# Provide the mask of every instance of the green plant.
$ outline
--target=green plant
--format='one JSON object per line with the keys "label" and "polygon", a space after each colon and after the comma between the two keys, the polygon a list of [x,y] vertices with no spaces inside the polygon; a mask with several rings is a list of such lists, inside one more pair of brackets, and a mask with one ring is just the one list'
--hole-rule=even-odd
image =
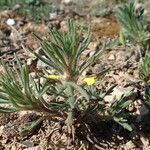
{"label": "green plant", "polygon": [[118,21],[121,25],[122,29],[121,34],[121,39],[127,39],[136,45],[140,46],[140,52],[139,52],[141,56],[147,54],[145,53],[149,53],[150,44],[150,33],[148,29],[148,25],[145,20],[143,15],[144,13],[144,9],[145,8],[141,7],[137,9],[136,8],[136,2],[129,2],[131,3],[126,3],[114,10],[115,14],[116,13]]}
{"label": "green plant", "polygon": [[[120,35],[119,40],[121,44],[125,44],[127,41],[127,40],[136,46],[135,51],[136,49],[135,53],[138,53],[138,60],[140,60],[139,63],[139,76],[142,80],[144,84],[144,90],[140,92],[139,93],[139,97],[142,103],[150,110],[150,82],[149,84],[150,78],[150,54],[149,56],[150,50],[150,35],[149,24],[146,19],[145,21],[144,14],[144,9],[142,6],[138,8],[136,8],[136,2],[132,2],[124,4],[115,10],[117,17],[118,20],[121,25],[122,29],[120,33]],[[149,113],[147,115],[142,118],[144,120],[143,118],[149,118]],[[150,119],[145,119],[148,120],[147,122],[149,122],[149,120]]]}
{"label": "green plant", "polygon": [[142,80],[146,83],[149,83],[150,79],[150,56],[148,55],[146,55],[143,59],[139,67],[139,75]]}
{"label": "green plant", "polygon": [[90,66],[97,61],[102,54],[105,48],[105,44],[100,50],[95,51],[95,52],[92,56],[87,59],[87,61],[81,62],[81,55],[83,52],[88,46],[91,40],[91,36],[90,29],[88,29],[88,33],[86,37],[81,41],[82,36],[81,35],[81,31],[78,31],[78,33],[77,33],[77,29],[72,22],[73,21],[68,21],[68,32],[66,33],[61,33],[56,29],[55,28],[50,30],[50,39],[42,40],[39,36],[35,35],[38,39],[42,47],[42,49],[44,53],[44,57],[43,57],[38,54],[37,54],[33,52],[35,51],[30,48],[28,49],[33,53],[41,60],[51,67],[55,69],[60,76],[62,82],[67,81],[72,81],[76,82],[79,81],[79,77],[83,75],[81,74]]}
{"label": "green plant", "polygon": [[13,69],[12,69],[6,65],[2,60],[1,63],[4,69],[4,74],[3,72],[0,76],[0,103],[3,104],[11,104],[12,107],[7,108],[3,107],[0,107],[0,112],[4,112],[2,113],[8,112],[12,112],[24,110],[31,110],[43,112],[51,113],[51,109],[50,111],[49,106],[46,101],[44,101],[42,97],[44,93],[48,90],[49,86],[45,83],[44,82],[42,86],[40,83],[41,82],[35,82],[35,81],[31,75],[29,75],[29,71],[27,66],[25,65],[22,66],[20,60],[15,56],[17,62],[17,66]]}
{"label": "green plant", "polygon": [[150,55],[146,55],[143,59],[139,67],[139,76],[144,82],[145,89],[144,94],[144,101],[143,101],[146,107],[150,110]]}
{"label": "green plant", "polygon": [[[106,91],[101,90],[97,88],[96,84],[98,84],[98,78],[108,72],[109,68],[103,70],[97,74],[92,75],[88,77],[85,77],[81,74],[87,69],[94,63],[98,60],[104,50],[105,46],[98,50],[84,62],[80,60],[83,52],[88,46],[90,42],[91,38],[91,34],[89,29],[87,36],[83,39],[81,39],[81,32],[77,31],[76,27],[70,19],[68,22],[68,30],[66,33],[62,33],[55,29],[50,29],[49,39],[44,40],[37,36],[41,44],[44,55],[45,56],[41,56],[29,48],[31,52],[50,67],[56,70],[58,75],[52,74],[47,76],[44,83],[40,83],[40,79],[36,82],[34,78],[29,74],[28,68],[26,65],[22,65],[19,59],[15,56],[17,63],[16,67],[13,69],[9,68],[2,60],[2,65],[5,69],[3,74],[1,74],[0,79],[0,104],[7,104],[12,107],[6,107],[5,105],[0,107],[0,112],[4,113],[8,112],[12,112],[24,110],[32,110],[40,112],[43,118],[36,121],[29,127],[23,131],[23,135],[29,131],[30,133],[33,127],[33,129],[46,118],[52,119],[58,116],[64,120],[68,128],[68,132],[73,141],[75,141],[75,134],[76,128],[81,126],[88,130],[87,127],[91,122],[95,122],[98,118],[105,121],[113,120],[118,123],[125,128],[131,131],[132,129],[127,122],[125,113],[121,114],[132,102],[127,95],[123,95],[120,99],[115,101],[110,107],[105,105],[104,98],[111,93],[116,85],[114,85]],[[47,100],[45,99],[44,94],[49,94],[49,99]],[[90,132],[87,134],[91,134]]]}
{"label": "green plant", "polygon": [[15,5],[19,4],[21,6],[17,8],[14,10],[18,13],[23,14],[28,19],[38,23],[39,22],[42,20],[46,21],[50,19],[50,13],[53,12],[53,9],[51,4],[45,1],[41,0],[1,0],[0,3],[0,9],[2,9],[2,10],[11,8],[12,10],[13,6],[15,9]]}

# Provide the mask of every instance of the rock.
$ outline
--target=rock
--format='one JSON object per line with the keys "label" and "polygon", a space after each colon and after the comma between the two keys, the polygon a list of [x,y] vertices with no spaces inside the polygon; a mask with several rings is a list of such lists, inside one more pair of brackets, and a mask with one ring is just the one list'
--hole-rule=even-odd
{"label": "rock", "polygon": [[39,147],[41,146],[35,146],[33,147],[23,149],[26,150],[45,150],[42,148]]}
{"label": "rock", "polygon": [[89,53],[89,57],[93,56],[95,52],[93,51],[92,51]]}
{"label": "rock", "polygon": [[112,90],[114,91],[109,95],[105,96],[104,100],[107,104],[108,102],[108,106],[110,104],[115,100],[119,100],[120,99],[122,95],[127,95],[131,92],[133,88],[132,87],[124,88],[120,87],[116,87]]}
{"label": "rock", "polygon": [[112,105],[110,104],[114,101],[114,97],[111,95],[107,95],[109,96],[105,96],[104,100],[106,104],[107,103],[108,105]]}
{"label": "rock", "polygon": [[62,3],[67,4],[71,3],[73,1],[71,0],[62,0]]}
{"label": "rock", "polygon": [[64,134],[61,136],[61,140],[64,144],[67,140],[67,138],[66,134]]}
{"label": "rock", "polygon": [[127,142],[124,146],[125,150],[128,150],[135,149],[135,146],[133,142],[131,141]]}
{"label": "rock", "polygon": [[45,93],[42,95],[42,96],[45,101],[48,102],[49,102],[50,98],[50,96]]}
{"label": "rock", "polygon": [[141,3],[137,3],[135,7],[136,11],[137,10],[143,7],[143,4]]}
{"label": "rock", "polygon": [[9,122],[6,126],[10,128],[14,126],[14,123]]}
{"label": "rock", "polygon": [[144,137],[145,136],[141,134],[140,136],[140,140],[142,144],[142,149],[149,150],[150,148],[150,143],[148,139]]}
{"label": "rock", "polygon": [[96,51],[97,48],[99,44],[99,42],[90,42],[89,46],[88,47],[89,50]]}
{"label": "rock", "polygon": [[38,77],[37,76],[36,72],[31,72],[30,75],[34,78]]}
{"label": "rock", "polygon": [[4,135],[3,134],[4,125],[3,127],[3,125],[1,126],[0,127],[0,136]]}
{"label": "rock", "polygon": [[114,54],[110,54],[109,58],[107,59],[110,60],[115,60],[115,55]]}
{"label": "rock", "polygon": [[8,147],[5,149],[16,150],[20,149],[21,144],[19,143],[13,142],[11,146],[9,144]]}
{"label": "rock", "polygon": [[116,99],[120,99],[122,95],[126,95],[127,94],[128,96],[128,92],[129,93],[134,89],[131,87],[127,87],[125,88],[121,87],[118,87],[114,88],[114,90],[113,94],[114,94],[116,98]]}
{"label": "rock", "polygon": [[130,54],[128,54],[124,51],[120,51],[116,53],[116,61],[125,61],[125,60],[127,56],[128,55]]}
{"label": "rock", "polygon": [[12,26],[16,24],[14,23],[16,23],[14,19],[10,18],[6,21],[6,22],[7,25]]}
{"label": "rock", "polygon": [[52,12],[54,13],[49,13],[50,19],[51,20],[56,18],[57,14],[57,12]]}
{"label": "rock", "polygon": [[21,144],[26,146],[27,147],[33,147],[34,145],[34,143],[29,141],[22,141]]}
{"label": "rock", "polygon": [[[47,65],[43,62],[40,60],[38,60],[37,63],[37,68],[40,69],[45,68]],[[46,58],[44,55],[43,58]]]}
{"label": "rock", "polygon": [[29,113],[29,111],[21,111],[20,110],[19,115],[20,118]]}

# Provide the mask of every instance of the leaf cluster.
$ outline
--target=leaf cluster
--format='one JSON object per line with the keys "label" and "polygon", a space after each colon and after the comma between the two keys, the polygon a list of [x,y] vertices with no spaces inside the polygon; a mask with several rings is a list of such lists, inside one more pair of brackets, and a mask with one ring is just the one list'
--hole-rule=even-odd
{"label": "leaf cluster", "polygon": [[29,73],[29,69],[28,69],[27,65],[22,65],[20,61],[15,54],[17,65],[16,67],[14,64],[14,68],[11,68],[5,64],[3,60],[1,60],[1,65],[2,65],[4,69],[4,74],[3,72],[0,76],[0,104],[8,104],[8,106],[11,105],[11,107],[0,107],[0,112],[4,112],[2,113],[8,112],[12,112],[24,110],[33,110],[39,112],[47,112],[52,113],[47,102],[43,100],[43,94],[47,91],[49,87],[47,86],[46,82],[41,85],[39,80],[37,83]]}
{"label": "leaf cluster", "polygon": [[139,75],[142,80],[146,83],[149,83],[150,81],[150,55],[146,55],[143,59],[139,67]]}
{"label": "leaf cluster", "polygon": [[144,103],[147,108],[150,109],[150,55],[146,55],[142,60],[141,64],[139,66],[139,76],[144,82],[144,87],[145,85],[144,90],[144,98],[145,96],[144,101]]}
{"label": "leaf cluster", "polygon": [[50,19],[50,14],[53,10],[53,9],[50,3],[46,2],[42,0],[1,0],[0,3],[0,9],[5,10],[3,9],[8,9],[14,7],[14,9],[16,4],[20,5],[20,7],[16,8],[15,11],[20,14],[23,14],[26,18],[27,16],[27,19],[31,20],[37,23],[41,21],[42,20],[46,21]]}
{"label": "leaf cluster", "polygon": [[38,39],[41,45],[44,55],[42,56],[36,53],[30,47],[29,50],[38,58],[49,66],[53,68],[61,75],[63,80],[68,81],[77,81],[78,77],[89,67],[98,60],[105,48],[105,44],[101,49],[99,49],[91,56],[85,61],[81,63],[81,56],[84,51],[88,46],[91,40],[91,36],[90,29],[88,29],[88,32],[84,39],[81,39],[82,35],[82,31],[77,31],[77,26],[75,26],[71,20],[68,20],[68,30],[66,33],[62,33],[56,29],[55,28],[51,29],[50,30],[49,35],[49,39],[44,40],[39,37],[40,36],[35,35]]}
{"label": "leaf cluster", "polygon": [[[35,54],[35,56],[52,68],[56,70],[61,77],[61,78],[56,80],[52,79],[46,79],[44,83],[40,83],[40,76],[37,81],[33,78],[29,72],[27,65],[22,64],[15,54],[16,65],[12,68],[8,67],[3,60],[1,62],[4,69],[4,73],[0,75],[0,103],[5,105],[0,107],[0,112],[4,113],[11,112],[26,110],[31,110],[39,112],[44,115],[48,115],[49,118],[58,117],[58,116],[65,120],[66,124],[69,126],[73,126],[76,121],[78,125],[79,124],[85,124],[92,119],[96,118],[95,116],[99,115],[101,119],[106,121],[113,120],[118,123],[125,128],[131,131],[132,130],[130,126],[127,122],[127,116],[124,112],[128,106],[133,102],[127,98],[129,96],[124,95],[118,100],[116,100],[109,108],[105,103],[104,99],[106,96],[111,94],[113,90],[116,85],[114,85],[106,91],[101,90],[97,88],[95,84],[91,85],[82,84],[78,81],[84,70],[89,67],[98,60],[104,50],[105,46],[100,49],[96,50],[94,54],[87,59],[87,61],[81,61],[81,56],[83,52],[88,46],[91,40],[91,34],[89,29],[87,35],[82,40],[80,32],[78,32],[76,27],[70,19],[68,22],[68,32],[62,33],[54,28],[50,30],[49,39],[44,40],[37,36],[36,36],[40,42],[42,49],[44,53],[44,57],[36,53],[30,48],[30,51]],[[109,67],[94,75],[95,79],[105,74],[109,71]],[[29,130],[36,127],[31,125],[28,129]],[[44,119],[33,123],[36,125]],[[48,99],[44,96],[48,94]],[[5,104],[8,104],[6,108]],[[92,118],[88,116],[93,116]]]}
{"label": "leaf cluster", "polygon": [[150,38],[150,33],[148,29],[148,25],[144,17],[144,9],[145,8],[141,7],[137,9],[136,8],[136,2],[129,2],[131,3],[126,3],[120,6],[116,9],[114,11],[116,14],[118,21],[121,25],[123,34],[125,37],[125,38],[134,43],[137,44],[141,45],[145,50],[145,51],[149,48],[150,48],[149,44]]}

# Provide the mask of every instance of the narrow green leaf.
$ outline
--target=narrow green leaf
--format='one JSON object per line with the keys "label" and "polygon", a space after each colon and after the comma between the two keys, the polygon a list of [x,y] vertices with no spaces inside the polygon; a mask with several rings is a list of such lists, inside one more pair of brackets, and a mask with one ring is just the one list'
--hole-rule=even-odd
{"label": "narrow green leaf", "polygon": [[35,121],[30,122],[30,124],[21,131],[21,133],[23,136],[27,136],[28,134],[32,134],[38,127],[43,121],[45,119],[41,117],[42,118],[40,118]]}
{"label": "narrow green leaf", "polygon": [[80,86],[73,82],[66,82],[66,85],[68,85],[72,87],[77,90],[80,94],[88,100],[89,100],[89,96],[87,92],[85,91],[87,90],[85,90]]}
{"label": "narrow green leaf", "polygon": [[114,121],[121,125],[122,127],[130,131],[131,132],[133,130],[131,126],[126,122],[128,121],[122,118],[120,118],[114,117],[114,119],[113,117]]}

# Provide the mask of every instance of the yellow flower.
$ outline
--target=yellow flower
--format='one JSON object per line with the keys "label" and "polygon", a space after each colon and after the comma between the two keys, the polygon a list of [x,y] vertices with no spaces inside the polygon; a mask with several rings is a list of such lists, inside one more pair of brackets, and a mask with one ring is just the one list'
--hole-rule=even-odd
{"label": "yellow flower", "polygon": [[50,80],[51,79],[57,80],[61,77],[58,75],[57,75],[52,74],[47,76]]}
{"label": "yellow flower", "polygon": [[96,76],[91,76],[93,77],[87,77],[83,79],[84,83],[85,81],[87,85],[93,85],[96,81]]}

